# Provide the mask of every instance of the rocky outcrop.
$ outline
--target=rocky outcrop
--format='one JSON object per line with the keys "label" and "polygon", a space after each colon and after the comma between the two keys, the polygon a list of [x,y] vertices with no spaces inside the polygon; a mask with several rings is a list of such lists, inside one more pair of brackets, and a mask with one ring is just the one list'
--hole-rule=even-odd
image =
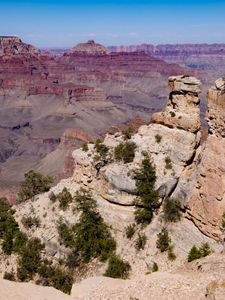
{"label": "rocky outcrop", "polygon": [[[75,150],[73,154],[76,166],[75,167],[74,181],[89,188],[108,201],[122,205],[133,205],[135,198],[136,191],[133,176],[133,170],[137,169],[143,157],[144,152],[149,153],[156,167],[157,179],[156,188],[158,188],[162,198],[171,195],[177,184],[178,180],[182,173],[193,158],[200,141],[200,132],[199,101],[198,94],[200,90],[200,82],[196,79],[192,77],[177,76],[169,78],[170,98],[164,112],[153,115],[154,124],[141,126],[137,132],[131,137],[131,141],[136,145],[135,157],[132,163],[126,164],[115,162],[110,162],[102,165],[98,173],[96,169],[96,152],[92,144],[86,154],[81,150]],[[109,148],[109,157],[113,157],[114,148],[120,143],[124,141],[122,133],[113,135],[108,134],[104,141],[105,145]],[[172,110],[175,116],[170,113]]]}
{"label": "rocky outcrop", "polygon": [[26,44],[22,42],[22,41],[19,37],[13,36],[0,36],[0,56],[23,55],[37,55],[40,53],[39,52],[36,48],[31,45]]}
{"label": "rocky outcrop", "polygon": [[197,151],[192,163],[184,171],[179,178],[179,182],[173,195],[182,199],[187,207],[187,217],[191,219],[199,229],[207,235],[216,239],[222,240],[224,238],[224,234],[222,226],[222,216],[225,211],[225,189],[224,174],[225,170],[224,155],[225,144],[224,135],[224,95],[223,93],[224,81],[222,78],[217,80],[214,87],[209,90],[208,95],[208,117],[209,131],[210,133],[205,141]]}
{"label": "rocky outcrop", "polygon": [[225,77],[219,79],[215,81],[215,86],[209,89],[207,97],[208,99],[208,105],[207,120],[209,125],[210,131],[210,132],[218,137],[225,137]]}
{"label": "rocky outcrop", "polygon": [[77,45],[69,51],[69,55],[95,55],[106,55],[108,51],[105,47],[99,44],[92,40],[90,40],[86,43],[81,43]]}
{"label": "rocky outcrop", "polygon": [[169,85],[170,93],[169,100],[168,100],[166,108],[163,112],[157,113],[152,116],[152,123],[163,124],[169,127],[174,127],[183,129],[194,133],[200,130],[200,114],[198,93],[199,93],[201,89],[201,85],[200,81],[193,77],[183,76],[178,77],[170,77],[168,87]]}

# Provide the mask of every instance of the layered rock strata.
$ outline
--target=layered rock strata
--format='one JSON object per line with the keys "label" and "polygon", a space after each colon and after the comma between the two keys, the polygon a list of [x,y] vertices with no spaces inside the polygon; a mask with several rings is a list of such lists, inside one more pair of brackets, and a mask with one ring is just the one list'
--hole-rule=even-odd
{"label": "layered rock strata", "polygon": [[224,130],[225,130],[224,117],[225,108],[224,105],[224,92],[225,82],[224,78],[221,78],[215,82],[215,86],[208,91],[208,114],[209,133],[208,137],[202,146],[198,149],[196,157],[192,164],[183,173],[180,178],[178,186],[174,193],[175,196],[182,198],[187,205],[187,215],[203,233],[216,239],[224,240],[224,230],[222,226],[223,215],[225,211],[225,170],[224,151],[225,147]]}

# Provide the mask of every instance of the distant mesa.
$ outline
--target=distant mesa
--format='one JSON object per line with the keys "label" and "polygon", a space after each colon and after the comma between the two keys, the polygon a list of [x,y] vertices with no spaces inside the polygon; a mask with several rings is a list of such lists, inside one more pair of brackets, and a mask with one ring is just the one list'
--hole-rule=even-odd
{"label": "distant mesa", "polygon": [[22,42],[22,41],[19,37],[15,36],[0,36],[0,56],[9,55],[25,55],[29,54],[33,55],[37,55],[39,52],[36,48],[28,44]]}
{"label": "distant mesa", "polygon": [[90,40],[86,43],[80,43],[78,44],[69,51],[69,54],[86,55],[106,55],[108,52],[107,48],[100,44],[96,43],[95,42],[94,40]]}

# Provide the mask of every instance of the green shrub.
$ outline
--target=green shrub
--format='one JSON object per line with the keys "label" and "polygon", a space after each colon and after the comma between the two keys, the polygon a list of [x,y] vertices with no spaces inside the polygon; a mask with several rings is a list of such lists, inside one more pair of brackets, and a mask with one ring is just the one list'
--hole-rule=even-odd
{"label": "green shrub", "polygon": [[147,238],[145,234],[140,234],[139,232],[138,237],[135,243],[135,247],[137,251],[142,250],[144,249],[147,241]]}
{"label": "green shrub", "polygon": [[180,220],[181,216],[181,208],[182,210],[181,202],[179,199],[175,198],[168,198],[164,200],[163,207],[163,216],[165,221],[168,222],[176,222]]}
{"label": "green shrub", "polygon": [[14,211],[12,210],[10,205],[7,202],[5,198],[0,198],[0,238],[2,241],[2,249],[5,254],[9,255],[13,252],[19,252],[23,246],[26,241],[26,238],[24,234],[20,232],[18,224],[13,216]]}
{"label": "green shrub", "polygon": [[57,195],[57,198],[59,202],[59,208],[65,211],[68,207],[69,205],[73,200],[73,198],[71,194],[65,186],[62,191]]}
{"label": "green shrub", "polygon": [[75,224],[69,228],[66,224],[60,223],[58,227],[58,230],[61,241],[67,246],[69,246],[73,251],[77,253],[77,257],[79,258],[80,262],[88,263],[92,258],[100,258],[100,260],[104,261],[109,258],[116,248],[116,242],[112,237],[109,229],[107,225],[105,224],[103,219],[97,210],[97,205],[91,194],[86,190],[81,188],[76,194],[74,198],[77,205],[77,209],[83,211],[79,219],[79,222]]}
{"label": "green shrub", "polygon": [[154,261],[152,268],[152,272],[157,272],[159,269],[158,264],[155,262]]}
{"label": "green shrub", "polygon": [[136,225],[134,224],[130,224],[125,228],[126,236],[129,240],[130,239],[132,238],[135,232],[135,229]]}
{"label": "green shrub", "polygon": [[73,237],[72,233],[70,229],[66,224],[61,221],[63,220],[59,220],[58,222],[58,226],[57,226],[59,237],[59,241],[65,245],[67,247],[73,247]]}
{"label": "green shrub", "polygon": [[19,202],[27,200],[38,194],[49,191],[51,185],[53,181],[53,179],[49,176],[44,176],[41,174],[32,170],[24,174],[25,178],[26,179],[22,182],[18,196],[18,200]]}
{"label": "green shrub", "polygon": [[211,249],[209,245],[207,244],[209,243],[205,243],[200,247],[199,251],[200,249],[201,257],[205,257],[211,254]]}
{"label": "green shrub", "polygon": [[162,138],[162,136],[158,134],[156,134],[155,137],[156,142],[159,143],[161,142]]}
{"label": "green shrub", "polygon": [[81,188],[75,193],[74,200],[75,202],[78,210],[84,212],[84,213],[87,212],[94,210],[96,210],[97,206],[96,202],[93,198],[90,192],[87,190],[83,188]]}
{"label": "green shrub", "polygon": [[120,160],[124,162],[124,163],[128,163],[132,162],[135,156],[135,154],[136,144],[132,142],[123,142],[125,143],[120,143],[119,145],[115,147],[114,151],[114,155],[115,159],[120,161]]}
{"label": "green shrub", "polygon": [[131,268],[129,262],[122,260],[119,256],[113,255],[114,256],[110,257],[107,269],[104,275],[105,276],[115,278],[119,278],[126,279],[130,276],[129,275]]}
{"label": "green shrub", "polygon": [[4,230],[5,230],[2,238],[3,240],[2,245],[2,249],[5,254],[10,255],[13,251],[14,238],[16,234],[17,233],[19,232],[19,228],[18,224],[15,220],[14,217],[9,215],[7,219],[5,220],[4,225]]}
{"label": "green shrub", "polygon": [[158,249],[160,249],[161,252],[164,252],[168,250],[170,246],[171,242],[171,237],[170,239],[169,234],[166,228],[164,228],[166,227],[162,228],[161,232],[157,235],[158,239],[157,238],[156,245]]}
{"label": "green shrub", "polygon": [[18,261],[17,275],[20,281],[23,281],[32,279],[35,274],[38,270],[38,268],[41,262],[41,256],[40,251],[45,248],[44,247],[44,246],[38,238],[32,238],[34,239],[30,239],[21,251],[20,257]]}
{"label": "green shrub", "polygon": [[15,281],[16,279],[15,280],[15,275],[12,271],[10,272],[5,272],[3,278],[3,279],[11,281]]}
{"label": "green shrub", "polygon": [[131,137],[133,133],[133,129],[130,127],[127,128],[122,131],[122,132],[124,140],[132,139],[131,138]]}
{"label": "green shrub", "polygon": [[175,117],[176,115],[177,114],[173,111],[170,111],[170,113],[171,117]]}
{"label": "green shrub", "polygon": [[49,262],[45,262],[38,268],[38,273],[41,277],[42,281],[45,282],[45,285],[51,286],[65,293],[70,294],[73,282],[73,280],[72,276],[58,267],[51,266]]}
{"label": "green shrub", "polygon": [[89,150],[87,142],[86,144],[85,142],[82,146],[82,150],[85,152],[87,152]]}
{"label": "green shrub", "polygon": [[34,226],[36,227],[40,226],[40,221],[38,217],[23,217],[21,220],[21,222],[26,229],[29,229]]}
{"label": "green shrub", "polygon": [[14,237],[13,248],[13,252],[20,253],[25,245],[28,239],[26,235],[20,231],[19,231],[15,233]]}
{"label": "green shrub", "polygon": [[104,145],[100,139],[97,139],[95,143],[94,149],[96,150],[99,155],[101,159],[105,159],[108,153],[109,149],[105,144]]}
{"label": "green shrub", "polygon": [[201,258],[201,254],[198,248],[194,245],[191,249],[188,254],[188,262],[190,262],[197,259]]}
{"label": "green shrub", "polygon": [[82,262],[88,263],[92,258],[99,257],[102,262],[109,258],[116,248],[116,242],[111,236],[110,232],[107,225],[104,222],[101,216],[97,211],[91,211],[87,213],[82,213],[79,222],[72,227],[72,232],[76,234],[74,234],[74,240],[73,249],[77,251],[80,255]]}
{"label": "green shrub", "polygon": [[136,182],[137,192],[137,198],[135,202],[136,208],[135,215],[135,219],[138,224],[146,225],[150,223],[152,219],[154,210],[158,208],[160,204],[159,203],[159,196],[157,192],[154,187],[156,179],[156,175],[155,168],[153,165],[149,156],[145,155],[144,159],[142,161],[140,169],[134,172],[134,178]]}
{"label": "green shrub", "polygon": [[197,259],[207,256],[211,254],[211,249],[209,245],[207,244],[209,243],[205,243],[199,248],[198,248],[194,245],[191,249],[188,254],[188,262],[190,262]]}
{"label": "green shrub", "polygon": [[172,162],[170,158],[170,157],[167,156],[165,159],[165,168],[169,170],[170,169],[172,169]]}

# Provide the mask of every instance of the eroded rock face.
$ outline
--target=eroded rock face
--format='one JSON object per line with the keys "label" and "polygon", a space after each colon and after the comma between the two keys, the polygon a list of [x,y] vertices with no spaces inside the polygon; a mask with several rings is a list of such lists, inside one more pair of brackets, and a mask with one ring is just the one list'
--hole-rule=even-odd
{"label": "eroded rock face", "polygon": [[210,89],[209,89],[207,97],[208,99],[208,105],[207,120],[210,128],[210,132],[219,137],[220,136],[225,137],[225,77],[221,78],[220,78],[215,82],[215,86]]}
{"label": "eroded rock face", "polygon": [[222,78],[217,80],[214,87],[209,90],[208,95],[208,116],[209,132],[211,133],[201,147],[197,151],[195,158],[190,166],[186,168],[179,179],[179,182],[173,195],[182,199],[187,206],[187,217],[191,219],[199,229],[207,235],[216,239],[223,239],[224,235],[222,225],[222,216],[225,211],[225,180],[224,176],[225,172],[225,162],[224,157],[225,141],[224,137],[225,129],[224,116],[225,118],[225,101],[224,86],[225,80]]}
{"label": "eroded rock face", "polygon": [[23,43],[19,37],[13,36],[0,36],[0,56],[7,55],[19,55],[24,54],[22,55],[28,54],[32,54],[37,55],[39,52],[36,48],[30,45]]}
{"label": "eroded rock face", "polygon": [[200,81],[193,77],[185,76],[178,76],[174,77],[170,77],[168,85],[170,90],[170,95],[165,110],[162,112],[153,114],[152,119],[153,123],[162,124],[172,128],[174,127],[186,130],[195,133],[200,130],[200,118],[199,101],[198,94],[201,89],[201,85]]}
{"label": "eroded rock face", "polygon": [[[179,101],[177,101],[176,112],[183,117],[183,121],[182,125],[188,125],[183,127],[174,123],[174,119],[179,120],[169,113],[167,113],[166,123],[145,125],[140,127],[137,133],[132,136],[130,141],[136,144],[135,157],[133,162],[126,164],[114,161],[110,162],[114,152],[114,148],[124,141],[123,135],[117,133],[113,135],[108,134],[103,142],[109,149],[109,154],[110,158],[108,163],[104,163],[97,172],[95,168],[95,159],[96,153],[92,144],[88,152],[84,154],[81,150],[75,150],[73,154],[76,164],[74,176],[74,181],[96,192],[108,201],[122,205],[133,205],[135,198],[136,191],[133,171],[139,167],[143,158],[143,153],[146,152],[150,155],[156,168],[157,179],[156,183],[156,187],[159,191],[162,198],[164,198],[171,195],[176,187],[179,178],[195,155],[200,139],[199,124],[199,105],[198,92],[200,88],[200,82],[196,79],[192,77],[184,77],[181,76],[169,78],[169,86],[171,91],[179,94]],[[189,119],[188,108],[193,110],[194,118]],[[170,99],[165,111],[169,111],[172,104]],[[159,113],[155,115],[163,116],[163,113]]]}

